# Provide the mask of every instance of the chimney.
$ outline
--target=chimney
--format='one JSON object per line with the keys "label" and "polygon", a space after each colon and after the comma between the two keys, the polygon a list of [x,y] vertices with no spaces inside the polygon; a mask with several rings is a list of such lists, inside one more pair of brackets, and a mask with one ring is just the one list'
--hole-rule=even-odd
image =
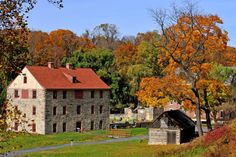
{"label": "chimney", "polygon": [[72,64],[68,63],[66,63],[66,68],[69,69],[73,69]]}
{"label": "chimney", "polygon": [[48,68],[53,69],[54,67],[53,62],[48,62]]}

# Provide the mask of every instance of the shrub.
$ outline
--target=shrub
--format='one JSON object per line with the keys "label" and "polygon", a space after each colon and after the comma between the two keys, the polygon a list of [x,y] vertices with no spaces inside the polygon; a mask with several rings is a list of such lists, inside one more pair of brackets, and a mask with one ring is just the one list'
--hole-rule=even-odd
{"label": "shrub", "polygon": [[218,128],[210,132],[205,136],[204,141],[204,145],[207,146],[208,146],[214,142],[215,142],[219,139],[223,137],[228,136],[226,135],[230,133],[228,132],[230,132],[228,127],[227,126],[223,126],[223,127]]}

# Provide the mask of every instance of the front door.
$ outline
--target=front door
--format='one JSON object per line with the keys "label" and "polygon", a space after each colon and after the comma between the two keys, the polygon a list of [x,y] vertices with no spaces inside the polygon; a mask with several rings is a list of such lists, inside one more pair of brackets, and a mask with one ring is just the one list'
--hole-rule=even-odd
{"label": "front door", "polygon": [[167,144],[176,144],[176,132],[174,131],[167,131]]}
{"label": "front door", "polygon": [[81,130],[81,122],[79,121],[80,122],[76,122],[76,132],[80,132]]}

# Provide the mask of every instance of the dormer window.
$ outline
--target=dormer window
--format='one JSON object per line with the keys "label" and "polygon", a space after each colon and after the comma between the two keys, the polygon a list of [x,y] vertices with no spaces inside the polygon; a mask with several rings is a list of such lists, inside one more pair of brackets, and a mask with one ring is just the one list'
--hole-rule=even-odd
{"label": "dormer window", "polygon": [[27,82],[27,77],[25,76],[24,75],[23,82],[24,83],[26,84]]}
{"label": "dormer window", "polygon": [[72,79],[72,83],[77,83],[77,81],[76,76],[73,76]]}

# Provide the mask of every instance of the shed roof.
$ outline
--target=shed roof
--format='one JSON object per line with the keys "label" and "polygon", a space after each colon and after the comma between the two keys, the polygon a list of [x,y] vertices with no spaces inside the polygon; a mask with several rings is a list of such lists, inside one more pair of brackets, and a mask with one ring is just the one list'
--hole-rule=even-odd
{"label": "shed roof", "polygon": [[178,110],[169,110],[171,111],[166,111],[164,112],[154,120],[153,124],[154,124],[158,121],[160,121],[160,119],[164,117],[164,116],[169,118],[172,122],[173,123],[177,125],[178,126],[183,129],[191,127],[195,127],[195,124],[193,120],[189,117],[182,111]]}

